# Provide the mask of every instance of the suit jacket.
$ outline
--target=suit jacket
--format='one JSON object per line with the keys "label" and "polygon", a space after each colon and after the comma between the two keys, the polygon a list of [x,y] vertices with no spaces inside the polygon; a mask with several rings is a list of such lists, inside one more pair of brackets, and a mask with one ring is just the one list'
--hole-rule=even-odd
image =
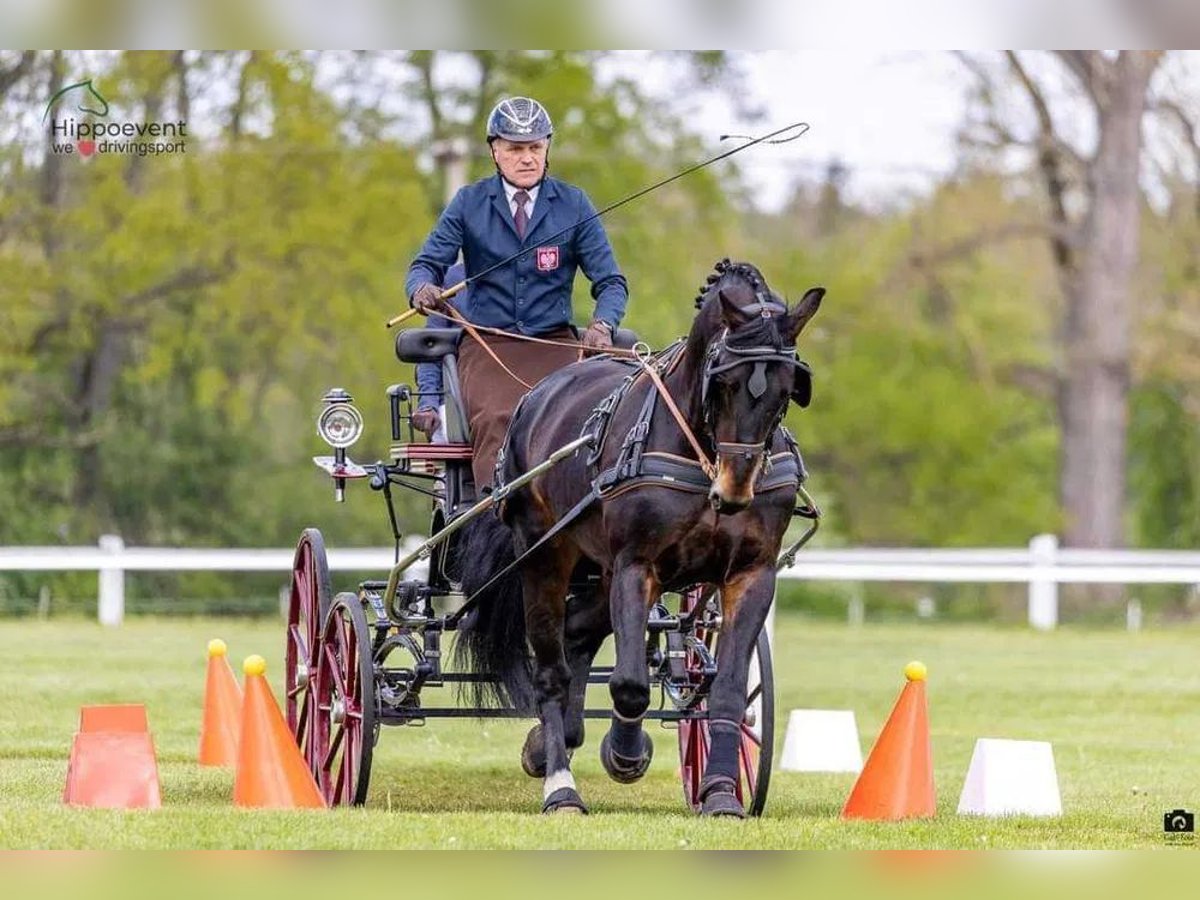
{"label": "suit jacket", "polygon": [[[592,282],[591,292],[596,304],[592,318],[604,320],[616,329],[624,313],[628,292],[626,280],[617,265],[603,226],[597,218],[571,229],[596,211],[583,190],[548,176],[542,183],[523,241],[518,235],[499,174],[463,187],[446,208],[407,272],[406,293],[410,298],[421,283],[442,284],[446,270],[462,251],[468,278],[522,250],[528,251],[517,260],[490,273],[468,287],[461,311],[474,323],[535,336],[571,324],[571,291],[577,268]],[[564,234],[550,242],[555,233],[569,228]]]}

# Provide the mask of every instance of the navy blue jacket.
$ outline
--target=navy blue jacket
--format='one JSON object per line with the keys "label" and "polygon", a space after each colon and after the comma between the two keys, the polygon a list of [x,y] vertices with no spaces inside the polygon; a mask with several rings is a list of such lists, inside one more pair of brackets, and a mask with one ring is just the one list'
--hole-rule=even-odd
{"label": "navy blue jacket", "polygon": [[[435,363],[418,363],[415,368],[419,409],[436,408],[441,404],[443,387],[441,362]],[[457,263],[448,269],[442,282],[443,289],[453,286],[465,278],[465,269],[461,263]],[[424,322],[424,327],[435,328],[444,328],[459,327],[457,323],[440,314],[433,314]],[[465,290],[451,298],[448,302],[456,309],[461,310],[465,297]]]}
{"label": "navy blue jacket", "polygon": [[529,251],[513,263],[499,268],[468,287],[461,309],[472,323],[534,335],[548,332],[571,323],[571,291],[577,268],[591,280],[596,306],[591,318],[600,319],[617,328],[624,313],[628,293],[627,282],[618,267],[603,227],[598,219],[569,230],[551,243],[547,239],[596,212],[583,190],[550,177],[542,181],[524,240],[519,239],[501,178],[497,174],[462,188],[449,203],[409,269],[405,288],[409,299],[421,283],[442,284],[446,270],[454,262],[461,249],[468,277],[476,274],[525,248]]}

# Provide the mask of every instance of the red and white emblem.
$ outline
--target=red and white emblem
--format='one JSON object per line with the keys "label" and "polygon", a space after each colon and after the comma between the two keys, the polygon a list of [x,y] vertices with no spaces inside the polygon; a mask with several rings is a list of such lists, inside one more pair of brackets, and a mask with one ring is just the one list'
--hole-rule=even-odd
{"label": "red and white emblem", "polygon": [[536,264],[537,270],[545,272],[556,270],[559,266],[559,248],[555,246],[538,247],[535,252]]}

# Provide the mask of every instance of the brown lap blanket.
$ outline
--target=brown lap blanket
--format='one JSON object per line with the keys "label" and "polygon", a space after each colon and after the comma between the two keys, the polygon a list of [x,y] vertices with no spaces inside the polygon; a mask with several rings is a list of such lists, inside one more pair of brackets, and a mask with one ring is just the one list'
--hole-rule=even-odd
{"label": "brown lap blanket", "polygon": [[[477,491],[492,483],[494,466],[513,411],[527,389],[501,368],[470,334],[464,334],[458,352],[458,367],[473,447],[473,471]],[[581,356],[577,348],[538,344],[502,336],[480,334],[488,347],[511,371],[531,386],[551,373],[578,360]],[[552,340],[577,341],[574,334],[567,326],[539,337]]]}

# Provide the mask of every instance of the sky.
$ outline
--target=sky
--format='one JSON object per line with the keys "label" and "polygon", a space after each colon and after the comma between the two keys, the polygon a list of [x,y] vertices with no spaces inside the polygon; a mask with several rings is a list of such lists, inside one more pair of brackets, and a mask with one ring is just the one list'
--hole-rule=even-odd
{"label": "sky", "polygon": [[830,161],[838,160],[851,171],[846,191],[853,201],[870,206],[891,204],[912,194],[923,192],[955,166],[955,134],[964,117],[966,78],[959,62],[948,52],[860,50],[850,51],[755,50],[735,53],[733,58],[745,74],[745,96],[748,106],[761,108],[766,116],[754,122],[741,119],[731,99],[720,93],[690,96],[671,89],[679,73],[677,63],[638,51],[620,52],[608,65],[622,74],[635,76],[657,95],[670,97],[714,155],[736,145],[718,140],[723,132],[760,136],[799,121],[808,123],[811,129],[801,139],[781,145],[760,145],[737,156],[737,164],[752,188],[756,207],[774,211],[786,202],[796,179],[821,180]]}
{"label": "sky", "polygon": [[741,163],[755,190],[758,206],[774,209],[787,200],[789,183],[798,174],[813,178],[820,177],[831,158],[841,160],[851,171],[848,192],[853,199],[870,204],[885,202],[915,190],[927,189],[933,179],[952,170],[955,160],[955,134],[964,117],[964,76],[950,53],[858,51],[761,51],[744,55],[751,90],[763,103],[768,114],[755,133],[768,132],[797,120],[810,123],[811,131],[795,143],[752,149]]}
{"label": "sky", "polygon": [[[968,97],[974,78],[951,51],[919,50],[903,51],[862,48],[855,50],[753,50],[735,54],[745,72],[748,103],[764,108],[765,118],[753,123],[740,122],[729,100],[710,97],[676,101],[697,115],[698,133],[713,130],[710,146],[714,154],[733,145],[716,140],[723,129],[758,136],[797,121],[807,122],[812,129],[798,141],[778,146],[757,146],[738,157],[738,164],[752,186],[756,207],[775,211],[787,201],[795,180],[820,181],[830,160],[838,160],[850,170],[846,193],[852,201],[870,208],[884,207],[927,192],[956,167],[958,134],[967,117]],[[1022,50],[1021,57],[1027,69],[1042,84],[1060,134],[1083,155],[1091,153],[1096,137],[1093,114],[1075,79],[1048,54]],[[1200,181],[1192,149],[1182,145],[1180,130],[1170,117],[1148,115],[1143,132],[1148,152],[1142,180],[1152,201],[1160,193],[1162,170],[1182,165],[1186,177]],[[1196,120],[1200,120],[1200,51],[1174,52],[1156,74],[1155,93],[1175,99]],[[1009,77],[1002,55],[996,51],[975,51],[970,54],[996,71],[1006,87],[997,94],[1002,119],[1020,134],[1031,135],[1035,128],[1028,99]],[[669,67],[646,66],[644,54],[632,52],[625,63],[660,94],[671,96]]]}

